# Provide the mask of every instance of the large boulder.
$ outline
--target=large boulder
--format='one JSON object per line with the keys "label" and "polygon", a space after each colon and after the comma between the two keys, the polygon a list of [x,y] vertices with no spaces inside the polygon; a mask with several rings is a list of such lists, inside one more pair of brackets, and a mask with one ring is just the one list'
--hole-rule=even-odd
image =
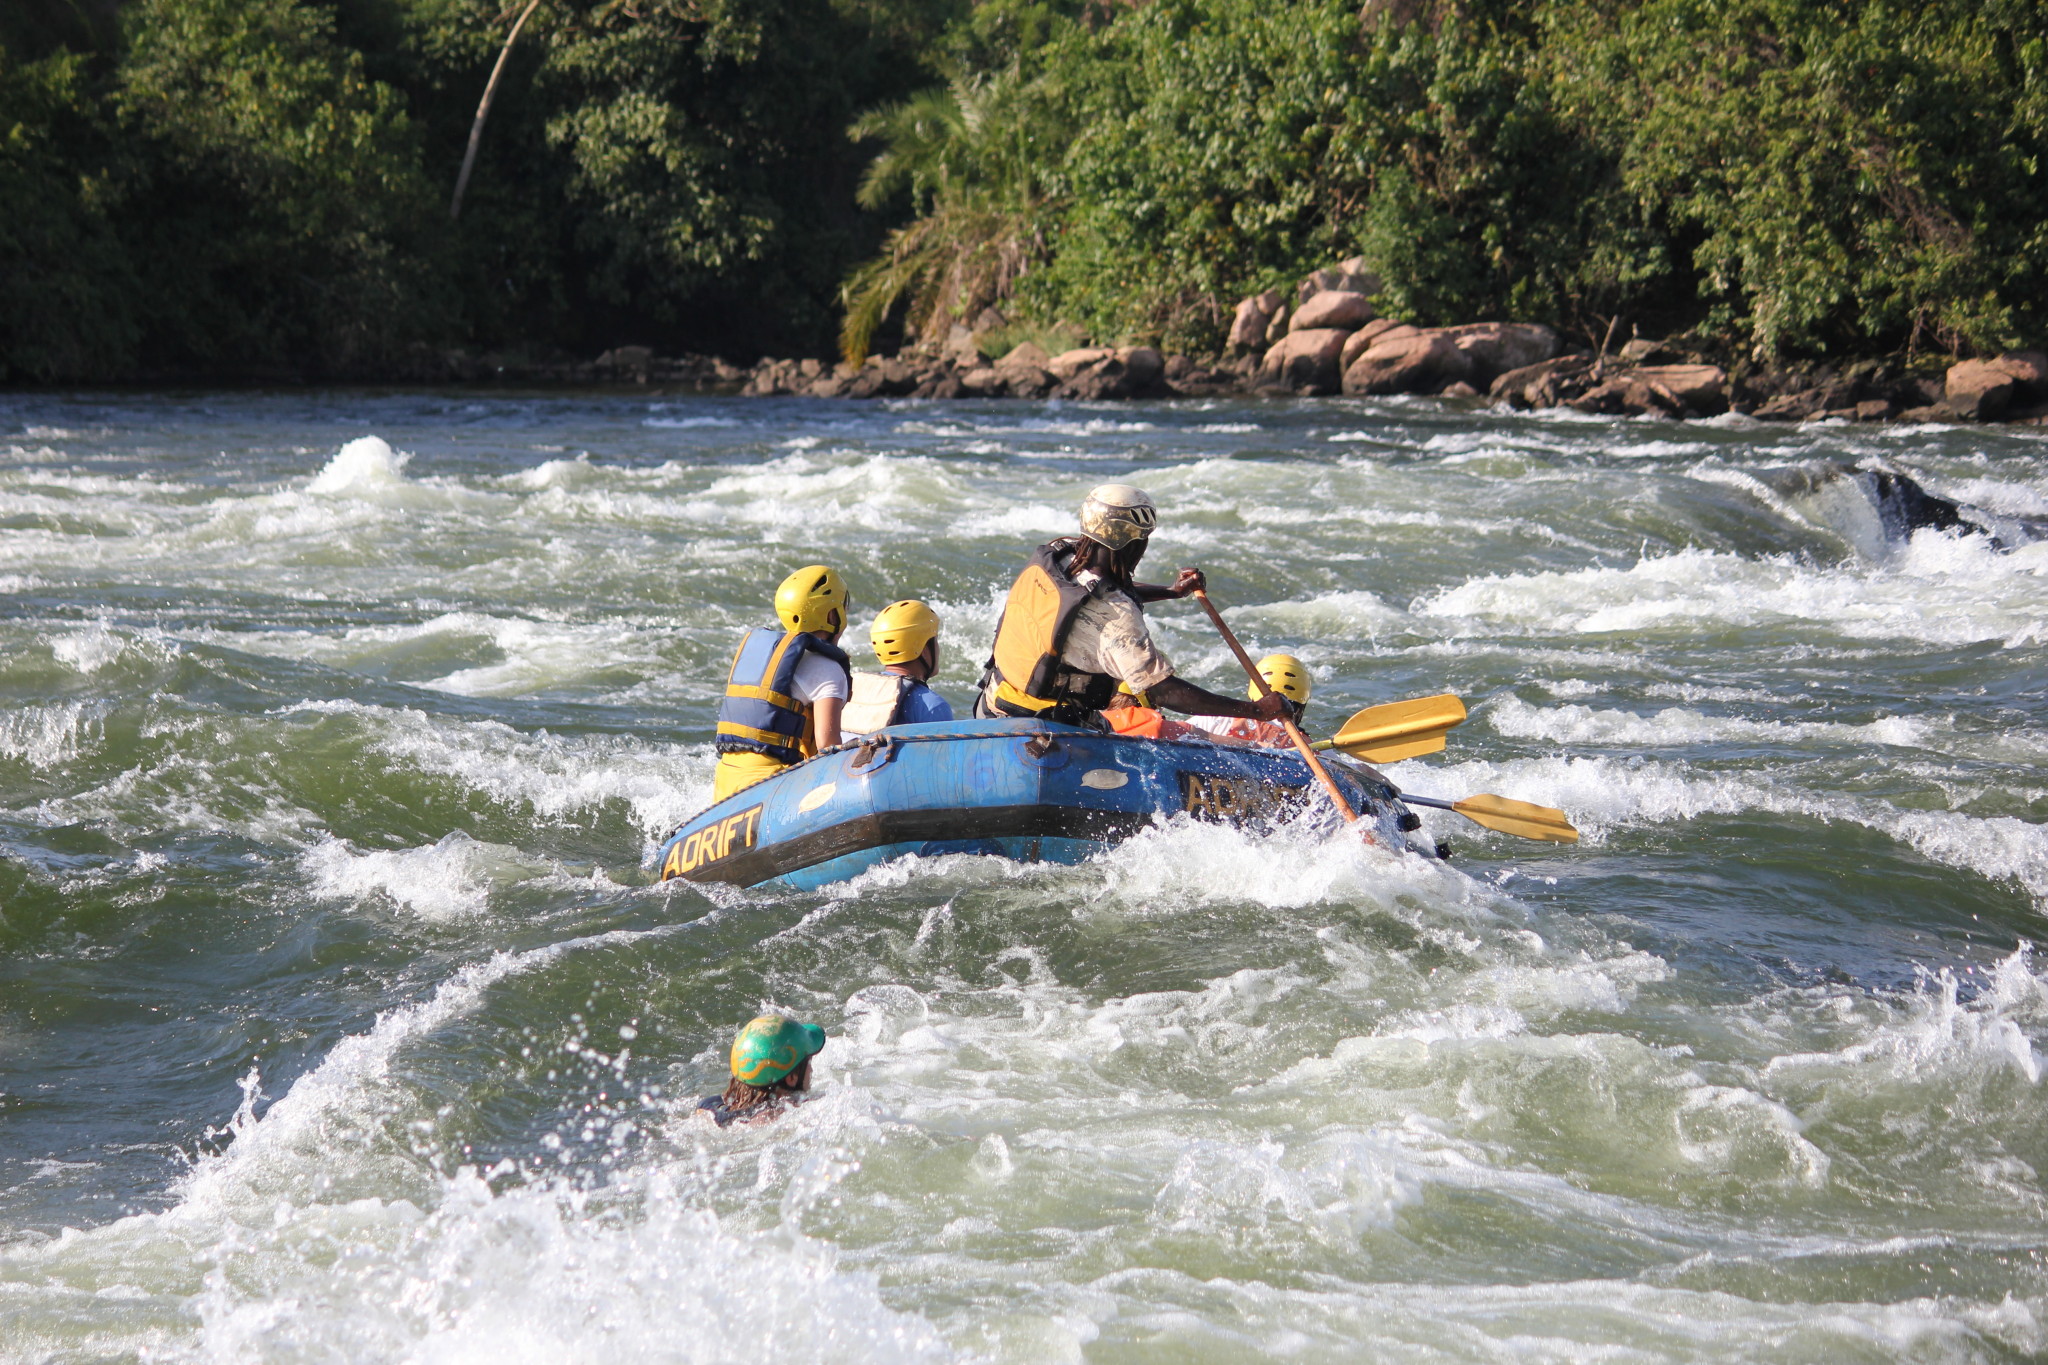
{"label": "large boulder", "polygon": [[1268,330],[1274,320],[1283,310],[1283,300],[1278,291],[1269,290],[1261,294],[1245,298],[1238,303],[1229,338],[1229,347],[1233,352],[1248,353],[1260,350],[1265,346]]}
{"label": "large boulder", "polygon": [[1331,288],[1316,293],[1297,308],[1289,322],[1289,332],[1325,328],[1357,329],[1373,319],[1374,310],[1366,293]]}
{"label": "large boulder", "polygon": [[1641,366],[1631,371],[1631,377],[1668,397],[1686,411],[1701,416],[1717,415],[1728,409],[1728,376],[1721,367],[1707,364],[1675,364],[1658,366]]}
{"label": "large boulder", "polygon": [[1326,291],[1352,292],[1370,295],[1379,291],[1383,286],[1383,281],[1365,270],[1362,258],[1353,258],[1333,268],[1314,271],[1298,284],[1296,292],[1298,303],[1304,303],[1319,293]]}
{"label": "large boulder", "polygon": [[1012,366],[1026,366],[1044,370],[1049,364],[1051,357],[1042,347],[1028,341],[1018,345],[997,360],[995,364],[997,368]]}
{"label": "large boulder", "polygon": [[2020,385],[2014,375],[1996,361],[1965,360],[1947,370],[1944,388],[1944,404],[1957,416],[1971,420],[1995,421],[2010,404]]}
{"label": "large boulder", "polygon": [[1348,330],[1331,328],[1305,330],[1290,333],[1269,349],[1259,370],[1258,379],[1261,386],[1281,386],[1303,394],[1328,394],[1338,390],[1340,373],[1338,365],[1344,341],[1349,335]]}
{"label": "large boulder", "polygon": [[1050,394],[1059,382],[1050,372],[1037,365],[1023,363],[1011,364],[1005,356],[1005,362],[993,368],[1002,381],[1003,389],[1009,396],[1017,398],[1040,398]]}
{"label": "large boulder", "polygon": [[1466,381],[1483,388],[1501,374],[1554,358],[1560,348],[1559,337],[1549,328],[1541,325],[1487,322],[1444,329],[1444,333],[1471,361],[1471,372]]}
{"label": "large boulder", "polygon": [[1578,387],[1573,381],[1585,376],[1595,363],[1592,356],[1581,353],[1557,358],[1522,367],[1500,375],[1491,384],[1489,394],[1496,402],[1504,402],[1517,409],[1546,408],[1556,406]]}
{"label": "large boulder", "polygon": [[1115,355],[1124,367],[1130,396],[1137,396],[1155,391],[1163,382],[1166,365],[1165,357],[1156,348],[1144,346],[1119,348]]}
{"label": "large boulder", "polygon": [[1052,357],[1043,363],[1043,367],[1063,382],[1070,382],[1083,372],[1097,367],[1101,362],[1115,359],[1116,352],[1110,347],[1082,347],[1068,350]]}
{"label": "large boulder", "polygon": [[2014,378],[2016,388],[2013,398],[2014,403],[2036,403],[2048,400],[2048,354],[2038,351],[2004,353],[1990,363]]}
{"label": "large boulder", "polygon": [[1340,372],[1348,370],[1353,362],[1368,349],[1381,340],[1402,336],[1419,334],[1421,329],[1389,319],[1379,318],[1366,323],[1348,338],[1340,356]]}
{"label": "large boulder", "polygon": [[1683,415],[1684,407],[1670,392],[1654,382],[1643,379],[1639,370],[1626,372],[1605,380],[1566,404],[1573,409],[1591,414],[1618,415],[1653,415],[1676,417]]}
{"label": "large boulder", "polygon": [[1343,372],[1342,389],[1345,394],[1372,395],[1434,393],[1469,378],[1473,361],[1442,331],[1433,329],[1406,336],[1390,335],[1367,349]]}
{"label": "large boulder", "polygon": [[960,381],[963,395],[971,397],[993,397],[1002,395],[1005,391],[1004,377],[993,366],[977,366],[961,372]]}

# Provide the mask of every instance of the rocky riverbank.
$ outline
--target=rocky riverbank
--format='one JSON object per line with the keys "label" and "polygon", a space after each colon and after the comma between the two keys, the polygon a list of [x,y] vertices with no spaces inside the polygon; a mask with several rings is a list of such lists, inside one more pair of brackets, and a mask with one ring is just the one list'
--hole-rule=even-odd
{"label": "rocky riverbank", "polygon": [[1376,315],[1371,299],[1380,284],[1354,259],[1302,279],[1291,300],[1273,290],[1238,303],[1225,356],[1204,359],[1164,354],[1151,347],[1076,346],[1053,353],[1030,341],[989,354],[994,329],[956,327],[943,352],[871,356],[858,366],[815,359],[769,359],[747,370],[709,357],[662,358],[645,347],[620,347],[588,363],[516,367],[450,377],[728,389],[762,397],[1105,400],[1224,396],[1433,395],[1526,410],[1562,407],[1592,414],[1698,418],[1736,411],[1770,422],[1826,418],[1873,422],[2048,422],[2048,353],[2024,351],[1952,363],[1875,359],[1840,365],[1724,366],[1687,342],[1632,337],[1613,349],[1572,347],[1553,328],[1533,322],[1482,322],[1450,327],[1421,327]]}

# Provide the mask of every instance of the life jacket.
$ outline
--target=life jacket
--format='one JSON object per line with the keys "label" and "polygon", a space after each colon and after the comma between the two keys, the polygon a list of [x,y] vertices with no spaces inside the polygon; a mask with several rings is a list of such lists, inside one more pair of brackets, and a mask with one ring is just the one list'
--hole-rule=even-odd
{"label": "life jacket", "polygon": [[1104,706],[1116,692],[1117,680],[1109,675],[1078,670],[1066,665],[1063,652],[1076,615],[1087,602],[1107,597],[1115,588],[1105,579],[1088,588],[1072,579],[1060,562],[1079,547],[1075,539],[1053,540],[1035,551],[1009,591],[983,678],[983,701],[994,714],[1078,722]]}
{"label": "life jacket", "polygon": [[1166,722],[1162,713],[1149,707],[1134,706],[1109,709],[1101,713],[1105,721],[1117,734],[1152,739],[1162,738]]}
{"label": "life jacket", "polygon": [[908,676],[863,671],[851,673],[851,695],[842,713],[841,727],[844,734],[867,734],[899,722],[905,701],[915,680]]}
{"label": "life jacket", "polygon": [[848,656],[838,647],[807,632],[784,632],[767,627],[749,631],[736,651],[717,718],[716,749],[721,753],[757,753],[790,765],[808,757],[810,708],[792,696],[796,668],[806,653],[816,653],[845,669]]}

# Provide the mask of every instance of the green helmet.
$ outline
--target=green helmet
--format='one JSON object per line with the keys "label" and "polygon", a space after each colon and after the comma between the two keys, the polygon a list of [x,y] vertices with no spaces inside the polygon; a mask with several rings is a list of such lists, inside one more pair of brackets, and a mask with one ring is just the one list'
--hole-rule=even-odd
{"label": "green helmet", "polygon": [[777,1084],[823,1048],[827,1039],[823,1029],[815,1025],[803,1024],[779,1015],[770,1014],[756,1017],[739,1031],[732,1046],[730,1058],[732,1076],[746,1084],[765,1088]]}

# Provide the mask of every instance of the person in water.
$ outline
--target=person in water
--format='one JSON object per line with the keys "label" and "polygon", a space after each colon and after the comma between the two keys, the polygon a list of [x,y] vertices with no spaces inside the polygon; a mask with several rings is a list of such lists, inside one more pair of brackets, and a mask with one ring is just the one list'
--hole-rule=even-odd
{"label": "person in water", "polygon": [[707,1115],[720,1127],[769,1121],[809,1098],[811,1059],[824,1048],[827,1038],[821,1027],[797,1022],[777,1013],[755,1017],[737,1033],[730,1052],[731,1079],[722,1095],[703,1097],[695,1109]]}
{"label": "person in water", "polygon": [[1038,717],[1073,724],[1095,724],[1121,682],[1156,706],[1190,714],[1272,720],[1291,713],[1292,703],[1278,694],[1247,703],[1206,691],[1174,675],[1172,664],[1151,640],[1142,605],[1187,596],[1206,585],[1200,569],[1182,568],[1171,587],[1139,583],[1133,578],[1158,518],[1152,500],[1142,490],[1120,483],[1096,487],[1081,505],[1081,536],[1058,539],[1040,547],[1014,582],[1005,605],[975,707],[976,716]]}
{"label": "person in water", "polygon": [[774,606],[783,629],[751,629],[735,652],[717,721],[714,799],[721,800],[841,741],[842,711],[852,691],[848,658],[836,643],[846,624],[849,597],[841,577],[829,567],[811,564],[790,574],[776,590]]}
{"label": "person in water", "polygon": [[925,602],[905,599],[886,606],[871,625],[870,638],[875,654],[883,666],[881,673],[855,672],[851,680],[851,697],[843,711],[841,730],[848,735],[866,734],[890,725],[951,721],[954,717],[950,704],[926,684],[939,667],[939,617]]}

